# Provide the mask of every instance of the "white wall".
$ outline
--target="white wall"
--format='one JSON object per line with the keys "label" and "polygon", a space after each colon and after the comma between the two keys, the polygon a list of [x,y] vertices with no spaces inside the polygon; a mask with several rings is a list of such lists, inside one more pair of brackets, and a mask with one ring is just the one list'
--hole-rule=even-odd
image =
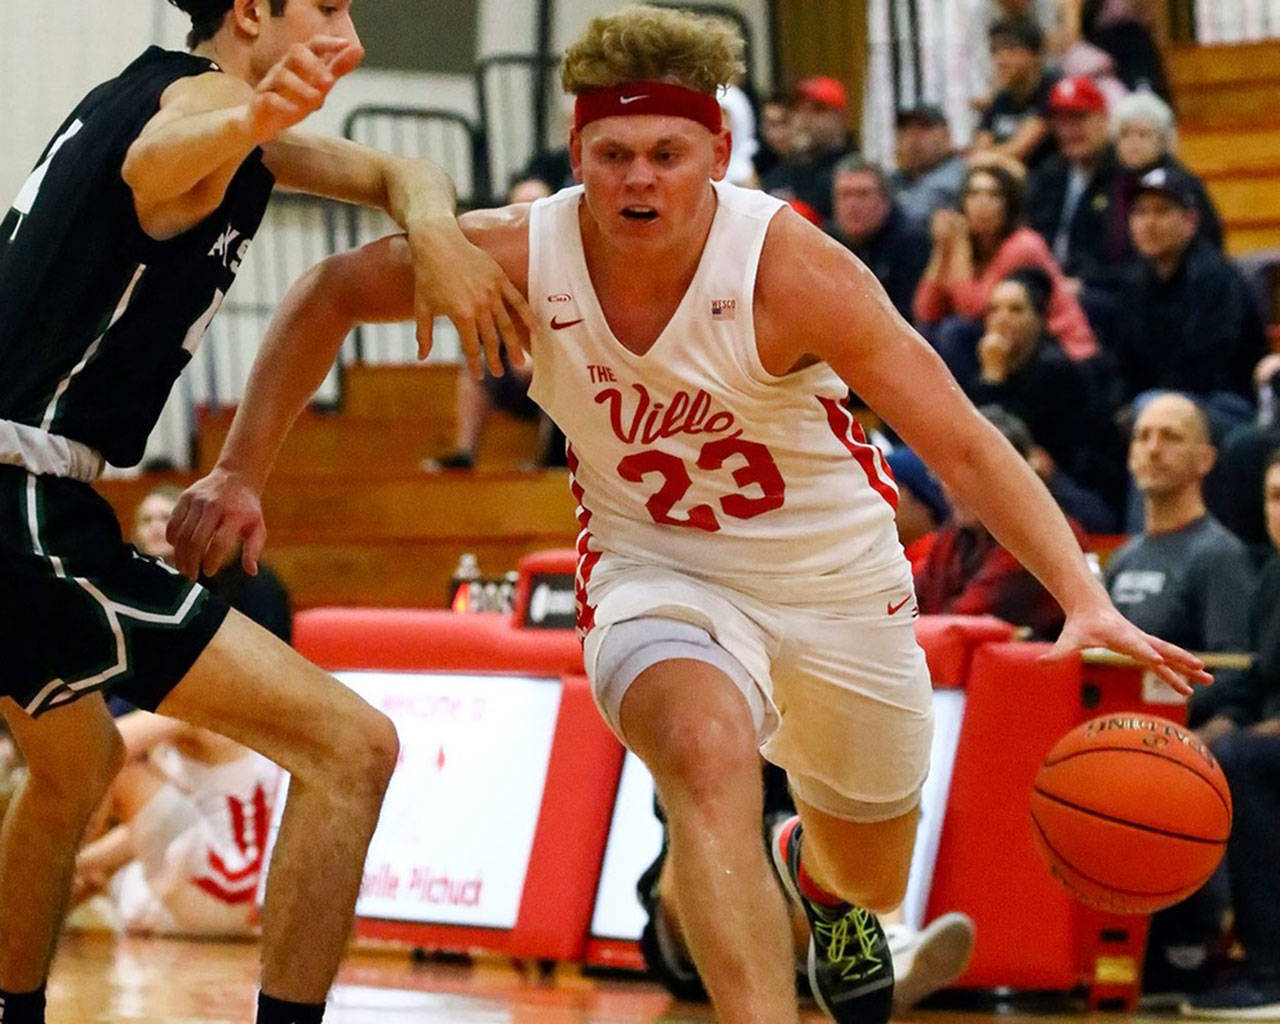
{"label": "white wall", "polygon": [[0,4],[0,130],[4,133],[0,152],[0,206],[7,207],[57,127],[90,86],[114,74],[155,37],[154,0],[130,0],[108,3],[86,3],[82,0],[3,0]]}
{"label": "white wall", "polygon": [[[58,125],[90,87],[115,75],[149,43],[182,48],[187,19],[163,0],[118,0],[86,3],[82,0],[0,0],[0,209],[7,208]],[[193,403],[237,400],[256,345],[256,329],[232,331],[230,303],[173,395],[148,446],[148,457],[163,455],[185,463]],[[477,114],[471,75],[428,75],[360,69],[338,85],[325,107],[307,122],[311,130],[337,134],[346,115],[357,105],[373,104],[444,108],[473,117]],[[537,34],[535,0],[480,0],[479,55],[531,51]],[[617,9],[622,0],[556,0],[557,16],[552,32],[553,45],[563,47],[579,33],[590,17]],[[767,0],[740,0],[739,6],[751,20],[757,44],[756,80],[767,86]],[[399,336],[393,333],[375,340],[374,349],[386,358],[407,358],[412,349],[410,335]],[[450,326],[439,325],[437,351],[442,358],[456,358],[457,340]],[[247,261],[235,300],[269,299],[251,294],[252,269]],[[262,254],[251,248],[249,262]]]}
{"label": "white wall", "polygon": [[[55,128],[90,87],[116,73],[150,42],[181,47],[187,19],[163,0],[116,0],[110,3],[87,3],[82,0],[0,0],[0,129],[5,143],[0,148],[0,205],[5,206],[17,192]],[[361,70],[342,83],[312,123],[317,131],[336,132],[347,112],[365,102],[450,108],[474,117],[475,104],[469,75],[417,75]],[[535,40],[536,4],[530,0],[480,0],[479,54],[529,51]],[[556,0],[557,16],[551,39],[556,46],[566,46],[591,17],[618,8],[618,0]],[[751,20],[757,45],[756,79],[767,84],[768,25],[767,0],[740,0],[736,4]]]}

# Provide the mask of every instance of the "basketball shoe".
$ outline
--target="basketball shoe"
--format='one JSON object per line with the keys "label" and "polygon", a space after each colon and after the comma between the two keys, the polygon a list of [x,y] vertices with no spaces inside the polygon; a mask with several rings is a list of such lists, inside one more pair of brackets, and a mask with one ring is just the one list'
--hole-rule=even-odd
{"label": "basketball shoe", "polygon": [[828,906],[804,897],[799,886],[801,834],[800,822],[797,816],[781,826],[770,848],[779,877],[790,898],[803,908],[809,922],[811,934],[808,953],[807,972],[814,998],[825,1013],[838,1024],[884,1024],[890,1019],[894,987],[893,963],[885,933],[878,920],[871,912],[850,903]]}
{"label": "basketball shoe", "polygon": [[946,987],[962,974],[969,964],[975,941],[975,925],[968,916],[959,912],[949,912],[939,916],[920,931],[915,931],[904,925],[887,925],[886,931],[896,976],[893,1001],[895,1011],[901,1015],[934,993]]}

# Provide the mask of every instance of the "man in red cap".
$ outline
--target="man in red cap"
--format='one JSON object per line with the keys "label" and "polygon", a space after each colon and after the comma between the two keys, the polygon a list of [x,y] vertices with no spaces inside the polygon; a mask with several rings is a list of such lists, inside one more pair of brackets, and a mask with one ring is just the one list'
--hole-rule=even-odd
{"label": "man in red cap", "polygon": [[1030,174],[1027,189],[1027,217],[1029,225],[1043,236],[1066,274],[1075,282],[1083,305],[1096,331],[1106,333],[1114,318],[1116,287],[1127,252],[1110,250],[1108,229],[1109,204],[1119,166],[1110,140],[1107,104],[1103,93],[1090,77],[1063,78],[1052,87],[1048,100],[1049,123],[1059,151]]}
{"label": "man in red cap", "polygon": [[853,150],[847,119],[847,90],[839,80],[826,76],[814,76],[801,80],[794,89],[792,107],[797,145],[784,159],[763,177],[762,186],[765,191],[788,201],[798,199],[816,210],[824,223],[832,217],[832,178],[834,166],[839,159]]}

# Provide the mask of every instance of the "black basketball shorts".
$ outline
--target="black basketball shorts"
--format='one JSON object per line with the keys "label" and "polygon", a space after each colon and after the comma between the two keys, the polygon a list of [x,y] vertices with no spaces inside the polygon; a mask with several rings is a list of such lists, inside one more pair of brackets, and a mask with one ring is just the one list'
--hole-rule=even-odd
{"label": "black basketball shorts", "polygon": [[190,669],[225,619],[228,606],[201,587],[124,543],[114,511],[88,484],[69,479],[34,475],[19,467],[0,464],[0,696],[11,697],[33,716],[92,692],[108,690],[142,708],[153,711]]}

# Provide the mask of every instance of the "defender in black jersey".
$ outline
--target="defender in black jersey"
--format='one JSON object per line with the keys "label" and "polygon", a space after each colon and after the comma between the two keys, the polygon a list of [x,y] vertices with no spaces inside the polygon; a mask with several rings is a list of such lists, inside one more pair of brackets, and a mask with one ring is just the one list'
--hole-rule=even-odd
{"label": "defender in black jersey", "polygon": [[[115,78],[91,91],[58,129],[0,225],[0,707],[30,767],[27,781],[10,806],[0,838],[0,1018],[7,1024],[42,1020],[44,986],[83,826],[120,764],[121,744],[101,695],[108,688],[138,705],[213,729],[263,753],[294,773],[264,909],[264,970],[260,1020],[317,1021],[348,930],[366,849],[396,756],[397,738],[390,720],[194,583],[124,545],[112,509],[89,487],[105,464],[135,465],[172,386],[231,286],[275,185],[381,207],[406,230],[418,260],[420,345],[429,347],[431,316],[448,314],[458,323],[471,359],[497,361],[499,329],[511,331],[511,313],[529,317],[523,300],[491,259],[467,244],[453,219],[453,186],[434,165],[391,158],[346,142],[315,139],[289,130],[322,104],[331,88],[363,56],[346,0],[171,0],[193,16],[190,54],[150,48]],[[243,558],[253,573],[264,533],[245,529]]]}

